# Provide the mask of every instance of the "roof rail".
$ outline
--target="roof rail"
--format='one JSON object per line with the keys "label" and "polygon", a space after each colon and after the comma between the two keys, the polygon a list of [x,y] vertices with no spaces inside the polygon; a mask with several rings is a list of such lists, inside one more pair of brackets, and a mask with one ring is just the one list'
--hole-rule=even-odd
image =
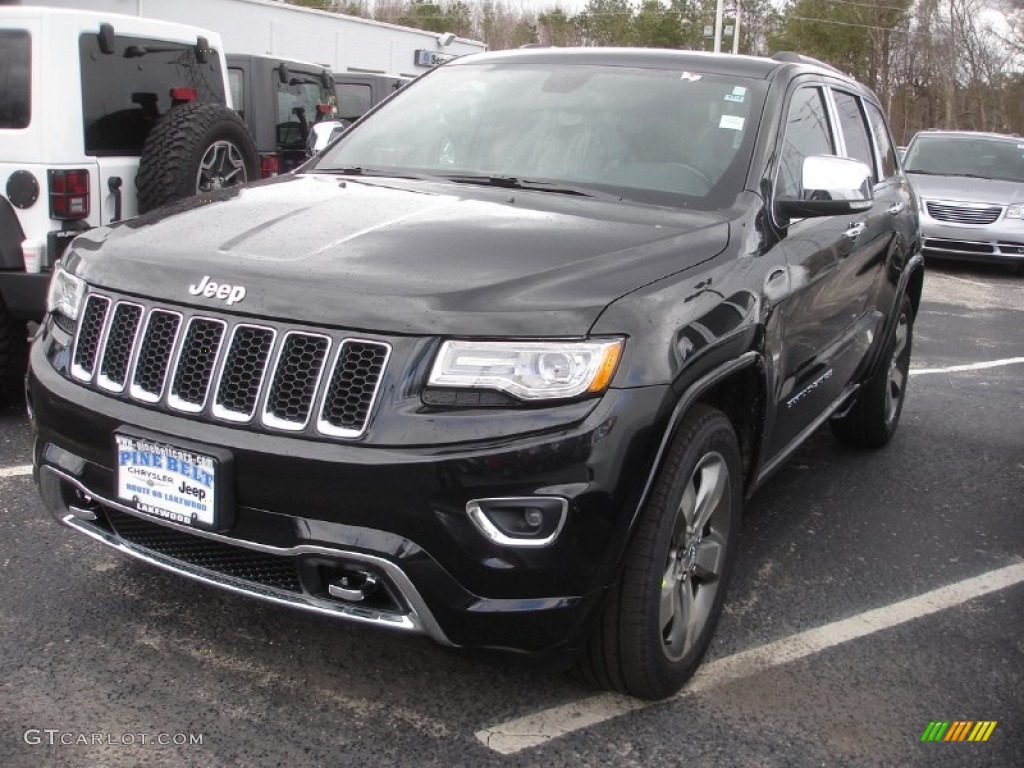
{"label": "roof rail", "polygon": [[801,63],[815,65],[840,74],[846,74],[834,66],[822,61],[796,52],[786,51],[774,53],[771,58],[775,61]]}

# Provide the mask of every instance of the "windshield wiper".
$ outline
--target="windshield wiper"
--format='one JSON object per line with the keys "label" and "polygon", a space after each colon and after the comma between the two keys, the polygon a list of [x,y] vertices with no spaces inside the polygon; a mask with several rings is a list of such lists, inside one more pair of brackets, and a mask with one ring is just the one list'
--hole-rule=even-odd
{"label": "windshield wiper", "polygon": [[511,176],[476,174],[445,174],[442,178],[457,183],[478,184],[486,186],[544,192],[585,197],[621,200],[621,197],[605,193],[586,187],[573,186],[554,182],[525,179]]}
{"label": "windshield wiper", "polygon": [[398,169],[375,168],[363,166],[349,166],[337,168],[333,167],[328,168],[318,167],[312,168],[311,172],[343,175],[388,178],[415,179],[429,180],[437,178],[428,175],[415,173]]}

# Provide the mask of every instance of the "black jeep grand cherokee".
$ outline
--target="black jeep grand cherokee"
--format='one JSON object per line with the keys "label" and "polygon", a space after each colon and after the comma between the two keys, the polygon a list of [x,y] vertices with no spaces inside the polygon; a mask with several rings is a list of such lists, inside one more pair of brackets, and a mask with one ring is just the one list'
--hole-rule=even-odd
{"label": "black jeep grand cherokee", "polygon": [[639,696],[659,698],[679,688],[699,663],[722,607],[745,498],[826,419],[843,441],[879,447],[893,434],[903,405],[914,315],[923,284],[916,207],[875,96],[837,71],[790,54],[773,60],[660,51],[537,49],[465,57],[422,77],[293,175],[164,210],[76,240],[50,286],[50,311],[32,352],[27,401],[34,415],[37,479],[46,504],[66,525],[129,555],[226,589],[359,622],[431,635],[442,644],[571,655],[594,682]]}

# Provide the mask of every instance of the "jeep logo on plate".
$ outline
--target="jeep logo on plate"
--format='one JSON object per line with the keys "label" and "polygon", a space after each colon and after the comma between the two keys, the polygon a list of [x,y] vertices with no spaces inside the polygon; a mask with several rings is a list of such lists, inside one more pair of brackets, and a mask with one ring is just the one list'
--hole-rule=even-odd
{"label": "jeep logo on plate", "polygon": [[218,283],[211,280],[209,275],[205,275],[197,284],[189,285],[188,289],[189,293],[195,296],[201,295],[208,298],[215,298],[223,300],[230,306],[243,300],[246,295],[246,287],[239,285],[232,285],[224,283]]}

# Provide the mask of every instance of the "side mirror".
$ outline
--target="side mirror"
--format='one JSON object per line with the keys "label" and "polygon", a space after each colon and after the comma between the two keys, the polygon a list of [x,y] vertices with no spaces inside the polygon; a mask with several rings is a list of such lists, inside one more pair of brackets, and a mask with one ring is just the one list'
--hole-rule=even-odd
{"label": "side mirror", "polygon": [[324,149],[335,139],[342,134],[349,124],[345,121],[337,120],[327,120],[314,124],[310,130],[306,146],[307,156],[311,157]]}
{"label": "side mirror", "polygon": [[832,156],[813,156],[805,158],[803,163],[800,195],[798,199],[778,198],[777,205],[779,214],[787,218],[799,218],[855,214],[870,209],[873,203],[872,173],[868,166],[857,160]]}
{"label": "side mirror", "polygon": [[288,68],[286,64],[282,63],[278,66],[278,71],[279,79],[280,83],[287,85],[290,79],[290,73]]}

